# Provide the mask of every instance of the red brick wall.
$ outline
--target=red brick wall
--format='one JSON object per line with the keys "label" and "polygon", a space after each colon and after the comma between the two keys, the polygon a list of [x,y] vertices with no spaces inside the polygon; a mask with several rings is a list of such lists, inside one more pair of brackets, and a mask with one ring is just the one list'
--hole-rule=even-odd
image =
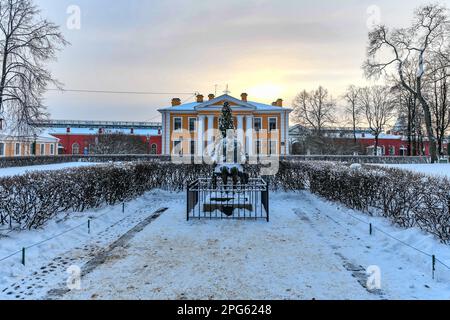
{"label": "red brick wall", "polygon": [[[63,154],[73,154],[73,148],[74,144],[78,144],[79,148],[78,152],[75,154],[80,154],[80,155],[84,154],[85,147],[89,151],[89,144],[95,144],[95,135],[68,134],[53,134],[55,137],[60,139],[60,143],[63,147]],[[149,142],[148,151],[150,152],[152,144],[156,144],[157,148],[157,154],[162,154],[162,136],[151,136]],[[147,141],[147,136],[140,136],[143,142]]]}

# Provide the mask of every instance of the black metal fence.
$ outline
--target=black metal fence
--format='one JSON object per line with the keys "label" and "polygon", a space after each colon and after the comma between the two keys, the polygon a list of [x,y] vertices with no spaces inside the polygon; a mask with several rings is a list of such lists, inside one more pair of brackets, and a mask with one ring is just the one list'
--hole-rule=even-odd
{"label": "black metal fence", "polygon": [[209,178],[201,178],[192,182],[187,185],[187,220],[194,219],[232,219],[253,220],[264,219],[269,223],[269,191],[268,184],[263,178],[251,178],[247,184],[233,183],[224,184],[221,179]]}

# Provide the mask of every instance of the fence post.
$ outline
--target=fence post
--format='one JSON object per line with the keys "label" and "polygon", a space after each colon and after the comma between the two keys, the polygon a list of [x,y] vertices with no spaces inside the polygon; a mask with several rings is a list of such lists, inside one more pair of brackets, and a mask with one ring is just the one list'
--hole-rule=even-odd
{"label": "fence post", "polygon": [[373,230],[372,223],[368,224],[370,225],[370,235],[374,234],[373,233]]}
{"label": "fence post", "polygon": [[434,255],[432,255],[432,278],[434,281],[435,277],[435,270],[436,260],[436,256]]}
{"label": "fence post", "polygon": [[88,234],[92,233],[90,231],[91,221],[92,220],[88,219]]}
{"label": "fence post", "polygon": [[123,203],[122,206],[122,213],[125,213],[125,203]]}
{"label": "fence post", "polygon": [[22,263],[25,267],[25,254],[26,248],[23,247],[22,250]]}
{"label": "fence post", "polygon": [[187,206],[187,221],[189,221],[190,207],[190,190],[189,181],[187,184],[187,202],[186,200]]}

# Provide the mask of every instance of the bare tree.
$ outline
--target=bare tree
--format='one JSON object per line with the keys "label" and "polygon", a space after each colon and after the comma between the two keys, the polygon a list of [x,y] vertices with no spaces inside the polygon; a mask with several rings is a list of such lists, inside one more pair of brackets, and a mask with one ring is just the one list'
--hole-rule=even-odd
{"label": "bare tree", "polygon": [[[418,99],[424,112],[425,121],[428,139],[430,144],[430,151],[433,163],[437,160],[436,149],[436,138],[432,123],[432,117],[430,109],[430,103],[427,99],[423,91],[424,87],[424,78],[426,74],[430,59],[434,56],[440,56],[448,60],[450,30],[448,12],[447,8],[437,4],[421,6],[415,13],[413,22],[411,26],[407,28],[400,28],[390,30],[382,24],[369,33],[368,58],[364,66],[367,77],[378,76],[388,72],[390,66],[394,67],[394,71],[398,78],[402,86]],[[405,66],[415,63],[417,72],[416,77],[415,86],[412,86],[405,78]]]}
{"label": "bare tree", "polygon": [[293,102],[293,114],[296,121],[304,126],[312,128],[316,135],[321,136],[323,128],[334,123],[335,121],[335,112],[336,103],[329,94],[327,89],[326,89],[319,85],[319,88],[310,92],[303,91],[297,95]]}
{"label": "bare tree", "polygon": [[360,98],[358,99],[360,106],[364,113],[366,120],[371,131],[375,137],[374,155],[377,155],[379,143],[379,137],[388,122],[394,117],[395,105],[392,98],[390,88],[385,86],[374,86],[372,87],[365,87],[360,90]]}
{"label": "bare tree", "polygon": [[43,105],[42,96],[48,84],[59,86],[58,82],[52,78],[50,71],[45,68],[45,64],[56,58],[56,52],[68,43],[59,30],[58,26],[40,17],[40,11],[31,0],[0,0],[0,43],[1,65],[0,92],[0,118],[7,118],[11,122],[8,126],[19,134],[28,134],[31,129],[30,124],[47,116],[46,109]]}
{"label": "bare tree", "polygon": [[350,85],[347,89],[343,97],[347,103],[347,104],[344,110],[345,114],[350,116],[353,132],[354,143],[357,143],[356,129],[360,119],[361,114],[361,110],[358,106],[358,101],[360,93],[360,89],[354,85]]}
{"label": "bare tree", "polygon": [[120,133],[107,133],[98,135],[95,140],[95,144],[91,150],[92,153],[97,154],[106,154],[110,155],[121,154],[144,154],[149,153],[148,145],[142,137],[132,135],[128,135]]}
{"label": "bare tree", "polygon": [[[430,102],[430,106],[432,115],[433,125],[436,135],[439,155],[443,155],[443,141],[450,126],[450,85],[449,81],[450,77],[450,72],[445,68],[440,68],[429,76],[429,82],[426,86],[426,91],[425,95]],[[439,61],[435,63],[439,66]]]}

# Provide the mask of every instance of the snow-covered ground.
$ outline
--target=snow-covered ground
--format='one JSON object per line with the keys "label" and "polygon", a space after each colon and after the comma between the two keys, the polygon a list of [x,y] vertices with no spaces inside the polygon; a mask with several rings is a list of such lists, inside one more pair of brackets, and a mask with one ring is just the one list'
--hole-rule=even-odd
{"label": "snow-covered ground", "polygon": [[22,167],[0,168],[0,177],[19,175],[25,174],[28,172],[40,171],[51,170],[58,170],[77,167],[82,167],[87,166],[98,165],[98,163],[80,162],[70,162],[68,163],[63,163],[44,165],[28,166]]}
{"label": "snow-covered ground", "polygon": [[[404,230],[393,227],[384,218],[373,218],[316,197],[308,192],[271,194],[271,222],[255,221],[221,221],[197,220],[185,222],[185,195],[159,191],[153,191],[127,205],[127,216],[121,213],[120,206],[107,208],[88,214],[93,217],[107,214],[93,221],[92,233],[87,235],[87,227],[65,235],[57,240],[29,250],[26,267],[20,266],[20,255],[0,264],[0,299],[42,298],[71,299],[333,299],[450,299],[450,270],[436,264],[436,280],[431,279],[431,258],[405,245],[386,236],[377,230],[370,236],[368,226],[350,215],[367,222],[372,222],[374,226],[427,253],[435,254],[440,261],[450,265],[450,248],[416,229]],[[167,211],[124,244],[111,250],[105,259],[81,280],[81,290],[65,291],[68,265],[83,265],[111,243],[160,207],[169,207]],[[0,239],[0,256],[86,220],[86,214],[75,214],[69,218],[53,223],[42,230],[9,235],[9,238]],[[379,266],[381,273],[381,290],[367,290],[365,270],[370,266]]]}
{"label": "snow-covered ground", "polygon": [[411,171],[421,173],[437,176],[449,177],[450,179],[450,164],[383,164],[382,166],[386,167],[402,169]]}

